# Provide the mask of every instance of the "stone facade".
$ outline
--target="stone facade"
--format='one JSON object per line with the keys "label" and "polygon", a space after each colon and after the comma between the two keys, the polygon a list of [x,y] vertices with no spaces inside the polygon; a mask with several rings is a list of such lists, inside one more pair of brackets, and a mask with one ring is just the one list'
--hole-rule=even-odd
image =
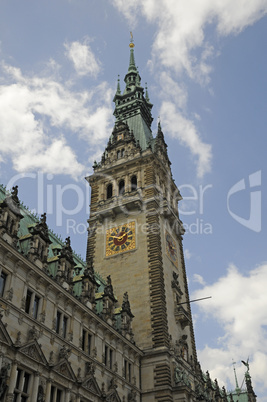
{"label": "stone facade", "polygon": [[[45,250],[37,246],[45,238],[46,228],[45,217],[39,221],[20,206],[18,215],[13,215],[14,200],[1,187],[0,220],[1,229],[0,248],[1,299],[0,332],[0,364],[1,368],[0,383],[0,401],[34,401],[52,402],[79,401],[83,402],[104,400],[115,401],[140,400],[140,358],[143,352],[133,343],[131,325],[132,315],[127,296],[124,301],[124,308],[118,306],[115,298],[110,291],[112,285],[95,275],[90,266],[86,266],[72,251],[68,238],[64,244],[49,232]],[[4,224],[8,213],[12,214],[17,233],[9,226]],[[115,304],[109,314],[105,316],[105,305],[108,297]],[[128,317],[128,324],[123,327],[115,322]],[[27,225],[28,234],[21,235],[25,229],[25,219],[32,224]],[[15,237],[18,245],[14,246]],[[18,230],[20,220],[21,231]],[[28,246],[24,245],[28,238]]]}

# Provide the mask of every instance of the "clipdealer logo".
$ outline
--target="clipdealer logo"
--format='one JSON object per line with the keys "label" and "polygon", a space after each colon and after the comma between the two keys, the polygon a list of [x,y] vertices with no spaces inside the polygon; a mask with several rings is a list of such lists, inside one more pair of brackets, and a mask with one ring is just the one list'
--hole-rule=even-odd
{"label": "clipdealer logo", "polygon": [[[87,225],[78,215],[85,212],[88,217],[89,213],[90,197],[88,184],[84,189],[79,185],[72,183],[64,185],[53,183],[54,176],[51,173],[46,175],[41,172],[36,173],[30,173],[18,174],[11,178],[8,184],[7,188],[12,188],[19,180],[26,179],[35,181],[34,187],[36,191],[37,199],[36,211],[39,215],[45,211],[49,214],[55,216],[55,222],[56,226],[66,226],[67,234],[84,234],[88,229]],[[243,226],[255,232],[261,232],[261,208],[261,170],[249,175],[247,179],[244,178],[233,185],[228,192],[226,198],[227,210],[230,216],[237,222]],[[185,222],[190,219],[185,218],[183,226],[186,232],[190,234],[213,234],[213,225],[205,220],[204,206],[207,195],[213,187],[212,184],[195,186],[188,184],[181,184],[178,189],[183,193],[183,204],[179,207],[180,216],[192,216],[193,220],[189,223]],[[231,198],[239,192],[242,196],[241,203],[248,196],[249,204],[249,218],[244,217],[244,211],[242,214],[232,210],[230,206]],[[124,212],[131,214],[131,210],[126,212],[121,197],[114,197],[113,202]],[[114,178],[109,176],[104,176],[106,182],[114,182]],[[173,201],[179,199],[180,193],[172,194]],[[71,206],[66,201],[71,198],[75,201]],[[146,206],[143,202],[141,210],[144,211]],[[141,192],[136,191],[140,196],[140,200],[142,200]],[[162,195],[159,201],[165,201]],[[166,183],[164,188],[168,189],[168,183]],[[161,194],[160,187],[158,193]]]}
{"label": "clipdealer logo", "polygon": [[243,226],[255,232],[261,232],[261,190],[254,188],[261,186],[261,170],[249,175],[248,179],[249,187],[250,191],[249,192],[250,201],[249,218],[245,218],[234,213],[230,208],[230,198],[235,194],[247,190],[245,179],[243,179],[234,184],[228,192],[227,199],[227,208],[229,213],[232,217],[236,221]]}

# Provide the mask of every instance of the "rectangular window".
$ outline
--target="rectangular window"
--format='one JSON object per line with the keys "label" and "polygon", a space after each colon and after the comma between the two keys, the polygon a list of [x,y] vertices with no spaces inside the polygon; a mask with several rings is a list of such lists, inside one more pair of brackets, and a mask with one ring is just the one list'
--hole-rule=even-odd
{"label": "rectangular window", "polygon": [[60,333],[60,328],[61,316],[62,316],[61,312],[57,311],[56,320],[56,333],[60,334],[58,333]]}
{"label": "rectangular window", "polygon": [[24,374],[23,388],[23,392],[26,393],[28,391],[30,376],[30,374],[26,372]]}
{"label": "rectangular window", "polygon": [[33,292],[29,290],[27,290],[26,298],[25,311],[28,314],[30,314],[31,299],[33,294]]}
{"label": "rectangular window", "polygon": [[82,334],[82,350],[89,354],[90,356],[92,345],[92,335],[87,331],[83,329]]}
{"label": "rectangular window", "polygon": [[62,396],[62,391],[58,389],[57,388],[57,393],[56,402],[61,402]]}
{"label": "rectangular window", "polygon": [[64,315],[59,311],[57,311],[56,318],[56,322],[55,329],[56,333],[57,333],[65,338],[67,337],[68,318],[68,317]]}
{"label": "rectangular window", "polygon": [[67,332],[67,326],[68,318],[65,316],[63,316],[62,329],[62,335],[65,339],[66,338]]}
{"label": "rectangular window", "polygon": [[85,351],[85,347],[86,337],[86,332],[84,329],[82,332],[82,350]]}
{"label": "rectangular window", "polygon": [[110,349],[109,354],[109,365],[110,369],[112,369],[113,361],[113,351],[114,350]]}
{"label": "rectangular window", "polygon": [[51,389],[50,398],[50,402],[63,402],[63,397],[62,399],[63,392],[62,390],[57,388],[58,387],[52,386]]}
{"label": "rectangular window", "polygon": [[14,388],[19,389],[20,382],[22,371],[23,370],[17,369],[17,373],[16,376],[17,374],[16,383],[16,387]]}
{"label": "rectangular window", "polygon": [[125,359],[124,362],[124,376],[127,381],[131,382],[132,376],[132,365],[129,361]]}
{"label": "rectangular window", "polygon": [[130,383],[131,381],[131,370],[132,366],[131,363],[129,363],[128,368],[128,379]]}
{"label": "rectangular window", "polygon": [[109,346],[105,345],[104,362],[105,365],[111,369],[112,369],[113,365],[113,351]]}
{"label": "rectangular window", "polygon": [[50,402],[53,402],[54,401],[55,387],[53,386],[51,386],[50,398]]}
{"label": "rectangular window", "polygon": [[88,338],[87,352],[90,356],[91,353],[92,345],[92,335],[88,333],[87,340]]}
{"label": "rectangular window", "polygon": [[28,402],[30,397],[29,393],[30,387],[30,381],[31,375],[27,372],[18,368],[17,370],[16,377],[16,383],[13,396],[13,401],[16,402],[18,401],[23,402]]}
{"label": "rectangular window", "polygon": [[105,356],[104,361],[104,363],[107,367],[108,363],[108,350],[109,350],[108,346],[105,345],[105,353],[104,358]]}
{"label": "rectangular window", "polygon": [[7,277],[7,273],[6,275],[4,272],[1,272],[0,281],[0,297],[3,297],[5,288],[6,281]]}
{"label": "rectangular window", "polygon": [[33,305],[33,318],[36,319],[37,319],[38,315],[38,311],[40,299],[37,295],[35,295]]}
{"label": "rectangular window", "polygon": [[31,315],[34,319],[37,319],[38,317],[38,311],[40,303],[40,299],[41,300],[39,296],[34,293],[36,292],[34,292],[29,289],[28,289],[26,294],[25,307],[25,311],[26,313]]}

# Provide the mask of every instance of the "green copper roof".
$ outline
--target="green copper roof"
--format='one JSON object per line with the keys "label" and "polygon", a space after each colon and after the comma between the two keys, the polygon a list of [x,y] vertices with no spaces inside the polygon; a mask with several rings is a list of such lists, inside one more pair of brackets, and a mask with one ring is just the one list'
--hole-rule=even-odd
{"label": "green copper roof", "polygon": [[[237,402],[249,402],[248,395],[247,391],[243,390],[238,393],[235,393],[235,391],[231,393],[232,395],[232,401]],[[231,401],[231,398],[229,394],[227,397],[228,401]]]}
{"label": "green copper roof", "polygon": [[[39,217],[31,212],[26,206],[25,207],[21,201],[20,204],[20,211],[23,216],[21,220],[18,232],[18,236],[20,240],[26,240],[31,237],[29,229],[35,226],[39,221]],[[49,246],[48,259],[51,260],[55,257],[54,250],[58,249],[60,250],[64,245],[64,241],[58,236],[49,229],[49,238],[52,244]],[[80,256],[73,252],[73,257],[75,264],[83,267],[83,270],[86,265]],[[9,193],[4,186],[0,185],[0,204],[4,200]],[[21,251],[21,243],[19,241],[18,246],[19,251]]]}
{"label": "green copper roof", "polygon": [[147,89],[145,91],[141,84],[141,78],[135,64],[134,49],[133,41],[130,42],[130,58],[128,71],[124,78],[125,88],[122,95],[119,81],[118,80],[117,90],[114,98],[115,106],[114,115],[116,118],[116,122],[121,121],[127,122],[127,123],[135,138],[144,151],[151,143],[153,139],[151,128],[151,126],[153,119],[151,114],[151,110],[153,106],[150,102]]}
{"label": "green copper roof", "polygon": [[[40,223],[40,218],[34,214],[20,202],[20,212],[22,216],[18,232],[18,239],[17,247],[18,251],[27,256],[32,235],[30,230]],[[47,272],[49,276],[55,277],[57,273],[60,254],[65,244],[63,240],[50,230],[48,230],[49,239],[51,243],[48,249],[47,268]],[[74,276],[73,283],[74,281],[73,294],[78,298],[80,298],[82,291],[82,280],[84,272],[86,268],[86,263],[74,252],[72,252],[73,258],[75,264],[74,271]],[[99,274],[95,272],[95,279],[97,284],[96,303],[96,312],[101,316],[103,309],[103,298],[106,282]],[[115,320],[116,324],[114,329],[121,330],[121,309],[119,306],[115,311]],[[10,194],[3,185],[0,184],[0,205]],[[75,271],[75,270],[77,270],[77,275]],[[116,296],[114,296],[116,301]]]}
{"label": "green copper roof", "polygon": [[128,71],[129,72],[133,71],[137,72],[137,69],[135,65],[134,50],[133,46],[130,50],[130,59]]}

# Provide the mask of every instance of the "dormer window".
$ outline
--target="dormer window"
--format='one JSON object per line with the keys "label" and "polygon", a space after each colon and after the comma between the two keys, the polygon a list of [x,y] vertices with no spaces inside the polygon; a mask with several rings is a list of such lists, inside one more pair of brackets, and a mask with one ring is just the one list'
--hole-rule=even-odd
{"label": "dormer window", "polygon": [[124,194],[125,190],[125,182],[124,180],[120,180],[119,185],[119,195],[120,195]]}
{"label": "dormer window", "polygon": [[137,188],[137,178],[135,174],[133,177],[132,175],[131,182],[131,191],[135,191]]}
{"label": "dormer window", "polygon": [[108,199],[112,198],[113,194],[113,188],[112,184],[109,184],[107,187],[107,199]]}

